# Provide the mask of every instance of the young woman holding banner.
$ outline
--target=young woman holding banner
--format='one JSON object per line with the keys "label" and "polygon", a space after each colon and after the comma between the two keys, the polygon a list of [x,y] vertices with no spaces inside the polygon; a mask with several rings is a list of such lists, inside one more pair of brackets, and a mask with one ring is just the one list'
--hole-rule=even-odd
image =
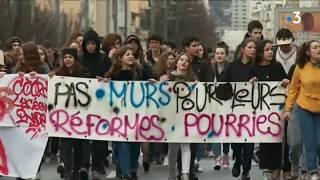
{"label": "young woman holding banner", "polygon": [[[214,51],[215,61],[213,64],[214,78],[214,82],[219,82],[223,81],[223,75],[225,72],[228,66],[227,58],[229,50],[229,49],[228,45],[224,42],[223,41],[217,43],[216,48]],[[223,169],[229,168],[229,155],[230,143],[223,143],[223,145],[220,143],[213,143],[212,146],[213,153],[215,158],[215,162],[214,169],[216,170],[220,170],[222,165]],[[223,146],[223,155],[221,158],[221,146]]]}
{"label": "young woman holding banner", "polygon": [[[285,71],[281,64],[273,58],[273,51],[272,42],[268,40],[262,40],[257,42],[256,55],[255,61],[250,73],[251,80],[249,80],[253,82],[257,81],[282,81],[282,85],[284,86],[288,85],[289,81]],[[264,176],[270,178],[268,179],[276,180],[280,179],[280,174],[282,168],[283,170],[283,179],[288,180],[292,180],[291,171],[291,165],[288,158],[285,163],[283,168],[281,163],[282,157],[281,158],[282,152],[282,143],[260,143],[260,168],[268,170],[264,172]],[[288,145],[286,145],[286,149],[288,149]],[[288,151],[286,156],[288,157]],[[271,173],[268,172],[271,171]]]}
{"label": "young woman holding banner", "polygon": [[[168,155],[169,161],[169,176],[168,180],[175,180],[176,178],[176,174],[175,167],[176,169],[177,160],[182,162],[181,164],[182,174],[178,176],[178,179],[185,180],[189,180],[190,164],[191,159],[191,155],[190,144],[188,143],[169,143],[169,151]],[[181,53],[183,54],[178,55],[174,64],[175,69],[171,72],[169,74],[168,80],[175,81],[184,81],[193,82],[197,80],[196,76],[194,75],[192,70],[191,67],[191,63],[189,58],[185,53]],[[181,157],[178,156],[179,150],[180,148],[181,152]],[[163,80],[167,80],[165,79],[160,79]]]}
{"label": "young woman holding banner", "polygon": [[[250,73],[251,65],[254,59],[256,51],[256,47],[255,40],[250,38],[246,38],[248,39],[243,40],[240,46],[240,51],[239,58],[234,61],[230,63],[225,72],[223,80],[227,82],[246,82],[250,79],[249,75]],[[233,143],[231,146],[233,150],[233,157],[235,158],[235,162],[232,171],[232,175],[237,178],[241,172],[240,168],[242,167],[243,170],[241,178],[243,180],[250,180],[249,172],[251,169],[251,165],[254,148],[254,143]]]}
{"label": "young woman holding banner", "polygon": [[[134,53],[133,49],[127,46],[120,47],[115,53],[114,56],[113,64],[110,70],[106,75],[107,78],[117,81],[131,81],[144,80],[148,80],[148,77],[144,76],[143,74],[144,69],[138,64],[134,57]],[[123,180],[137,180],[138,159],[140,152],[140,143],[134,142],[113,142],[113,160],[116,166],[117,170],[117,175]]]}
{"label": "young woman holding banner", "polygon": [[[88,170],[90,165],[90,146],[89,141],[85,140],[77,139],[61,138],[60,145],[59,150],[60,148],[60,157],[62,162],[57,166],[57,172],[60,173],[60,177],[66,180],[74,180],[79,179],[79,171]],[[78,53],[77,49],[71,48],[65,48],[62,50],[63,58],[63,65],[56,74],[60,76],[80,77],[84,74],[81,71],[81,67],[78,61]]]}
{"label": "young woman holding banner", "polygon": [[[17,73],[21,76],[25,75],[23,74],[25,73],[29,73],[31,77],[32,76],[36,76],[38,74],[46,74],[46,73],[42,67],[42,65],[39,54],[38,49],[35,43],[31,42],[27,42],[23,44],[22,45],[22,50],[21,59],[17,66]],[[35,179],[40,179],[40,175],[38,172],[37,177],[33,178]],[[42,163],[42,161],[41,163],[38,171],[39,173]],[[18,180],[22,180],[22,178],[17,178]]]}
{"label": "young woman holding banner", "polygon": [[306,151],[306,155],[307,169],[311,175],[311,180],[319,180],[320,178],[317,173],[318,165],[317,160],[319,159],[317,151],[319,149],[320,137],[320,98],[319,94],[320,90],[320,42],[316,40],[314,40],[303,43],[299,49],[298,53],[297,62],[297,66],[294,71],[291,83],[290,84],[288,95],[285,107],[284,119],[288,121],[291,111],[294,112],[294,117],[298,120],[302,137],[302,142],[304,146]]}

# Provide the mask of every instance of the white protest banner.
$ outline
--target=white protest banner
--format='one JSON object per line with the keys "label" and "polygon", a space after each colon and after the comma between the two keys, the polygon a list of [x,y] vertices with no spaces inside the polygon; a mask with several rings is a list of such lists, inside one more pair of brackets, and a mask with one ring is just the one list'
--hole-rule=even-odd
{"label": "white protest banner", "polygon": [[174,82],[159,82],[155,83],[138,81],[111,81],[107,83],[99,82],[95,79],[86,79],[56,76],[49,81],[48,102],[49,114],[46,131],[51,136],[116,141],[161,142],[271,142],[280,142],[282,138],[282,124],[281,115],[286,96],[286,89],[280,86],[280,82],[259,82],[253,85],[249,83],[196,83]]}
{"label": "white protest banner", "polygon": [[44,131],[45,127],[47,110],[46,102],[47,100],[47,75],[42,75],[31,77],[27,75],[20,77],[14,73],[0,78],[0,175],[25,178],[32,178],[36,176],[46,145],[48,139],[45,135]]}

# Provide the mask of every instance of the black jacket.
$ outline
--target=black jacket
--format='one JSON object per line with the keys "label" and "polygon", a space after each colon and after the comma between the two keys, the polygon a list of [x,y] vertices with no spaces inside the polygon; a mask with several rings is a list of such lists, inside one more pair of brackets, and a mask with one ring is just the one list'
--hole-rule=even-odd
{"label": "black jacket", "polygon": [[235,60],[229,64],[223,75],[223,81],[230,82],[246,82],[250,80],[250,75],[251,67],[252,67],[251,63],[244,64],[239,60]]}
{"label": "black jacket", "polygon": [[210,62],[202,59],[198,57],[194,57],[194,58],[191,63],[193,72],[199,80],[201,82],[213,82],[213,70],[212,66]]}
{"label": "black jacket", "polygon": [[224,74],[227,68],[228,68],[229,62],[225,62],[222,72],[220,74],[218,71],[217,63],[216,63],[212,65],[213,67],[213,80],[215,80],[215,77],[217,82],[221,82],[224,81]]}
{"label": "black jacket", "polygon": [[[112,62],[105,54],[100,52],[100,40],[98,34],[93,30],[89,30],[86,34],[85,32],[84,39],[82,45],[82,50],[83,54],[80,57],[80,63],[82,67],[83,71],[84,77],[89,78],[96,78],[94,77],[99,76],[103,77],[105,73],[109,70],[112,64]],[[91,53],[87,52],[86,45],[90,40],[94,41],[96,44],[96,49],[95,53]]]}

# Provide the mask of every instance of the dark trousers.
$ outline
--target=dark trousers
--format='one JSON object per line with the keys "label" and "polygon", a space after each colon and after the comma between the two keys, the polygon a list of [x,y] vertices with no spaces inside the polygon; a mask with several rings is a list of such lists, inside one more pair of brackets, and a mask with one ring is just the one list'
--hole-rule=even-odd
{"label": "dark trousers", "polygon": [[90,163],[90,141],[87,140],[75,139],[62,138],[60,144],[60,152],[61,160],[64,164],[65,169],[67,173],[71,173],[72,171],[76,174],[82,168],[84,168],[89,169]]}
{"label": "dark trousers", "polygon": [[108,142],[106,141],[101,141],[93,140],[91,144],[92,162],[92,170],[95,170],[100,172],[104,172],[104,161],[106,160],[107,156]]}
{"label": "dark trousers", "polygon": [[50,147],[51,151],[52,154],[57,155],[59,148],[60,138],[54,137],[50,137],[49,139],[50,143]]}
{"label": "dark trousers", "polygon": [[[289,146],[286,144],[285,146],[284,157],[282,157],[282,143],[261,143],[260,146],[260,158],[259,156],[260,161],[259,165],[261,169],[275,170],[279,170],[281,169],[285,171],[286,172],[290,172],[291,170],[291,164],[289,158]],[[282,158],[283,160],[283,165],[282,162]]]}
{"label": "dark trousers", "polygon": [[243,172],[248,174],[251,169],[251,166],[252,158],[254,150],[254,144],[252,143],[232,143],[231,146],[233,150],[235,161],[235,166],[242,166]]}

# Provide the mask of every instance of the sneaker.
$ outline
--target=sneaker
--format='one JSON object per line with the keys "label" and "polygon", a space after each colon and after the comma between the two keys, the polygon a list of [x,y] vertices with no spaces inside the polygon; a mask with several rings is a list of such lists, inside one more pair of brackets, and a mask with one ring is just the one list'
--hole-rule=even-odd
{"label": "sneaker", "polygon": [[240,173],[241,169],[240,171],[240,165],[241,164],[237,163],[237,161],[236,161],[233,166],[232,171],[233,178],[234,177],[239,177]]}
{"label": "sneaker", "polygon": [[241,180],[250,180],[250,177],[248,173],[243,173],[241,176]]}
{"label": "sneaker", "polygon": [[137,173],[136,172],[132,172],[130,173],[131,177],[131,180],[138,180]]}
{"label": "sneaker", "polygon": [[199,161],[196,159],[195,158],[194,165],[194,171],[197,172],[198,172],[199,165]]}
{"label": "sneaker", "polygon": [[292,171],[291,169],[292,172],[291,173],[293,177],[293,179],[298,179],[299,175],[299,168],[297,167],[292,167]]}
{"label": "sneaker", "polygon": [[221,160],[220,156],[215,159],[215,164],[214,169],[216,170],[220,170],[221,168]]}
{"label": "sneaker", "polygon": [[92,170],[92,179],[95,180],[100,180],[100,173],[96,170]]}
{"label": "sneaker", "polygon": [[199,163],[198,170],[197,168],[198,172],[203,172],[203,169]]}
{"label": "sneaker", "polygon": [[311,173],[311,179],[309,180],[320,180],[320,178],[318,174],[317,173],[313,173],[312,175]]}
{"label": "sneaker", "polygon": [[299,176],[299,180],[308,180],[308,174],[305,172],[301,172],[301,175]]}
{"label": "sneaker", "polygon": [[214,155],[213,151],[209,151],[208,154],[209,157],[214,157]]}
{"label": "sneaker", "polygon": [[125,176],[121,177],[121,180],[131,180],[131,177],[129,176]]}
{"label": "sneaker", "polygon": [[228,169],[229,167],[229,157],[230,156],[226,155],[223,157],[222,166],[224,169]]}
{"label": "sneaker", "polygon": [[280,176],[281,174],[279,170],[272,170],[270,174],[270,178],[273,180],[280,180]]}
{"label": "sneaker", "polygon": [[39,171],[36,175],[37,176],[31,179],[33,180],[40,180],[41,179]]}
{"label": "sneaker", "polygon": [[187,174],[182,174],[181,179],[182,180],[189,180],[189,175]]}
{"label": "sneaker", "polygon": [[168,166],[168,156],[165,156],[163,163],[163,166]]}
{"label": "sneaker", "polygon": [[292,172],[283,172],[283,180],[293,180],[298,178],[296,177],[295,177],[290,173]]}
{"label": "sneaker", "polygon": [[66,172],[65,171],[64,163],[59,163],[56,170],[59,175],[60,173],[60,178],[63,179],[65,175]]}
{"label": "sneaker", "polygon": [[270,171],[264,171],[263,174],[263,178],[261,179],[266,180],[270,180],[271,176],[270,178]]}
{"label": "sneaker", "polygon": [[150,164],[147,162],[143,162],[144,173],[145,172],[149,172],[150,168]]}
{"label": "sneaker", "polygon": [[89,180],[89,174],[87,169],[85,168],[81,168],[79,171],[79,180]]}

